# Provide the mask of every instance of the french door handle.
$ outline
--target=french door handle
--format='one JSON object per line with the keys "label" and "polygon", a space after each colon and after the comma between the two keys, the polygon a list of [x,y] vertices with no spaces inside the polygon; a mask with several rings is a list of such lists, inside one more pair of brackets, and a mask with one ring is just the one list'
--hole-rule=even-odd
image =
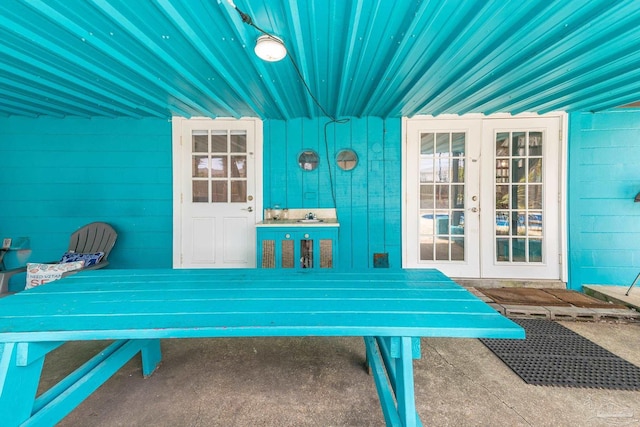
{"label": "french door handle", "polygon": [[243,208],[240,210],[244,210],[249,212],[253,212],[253,209],[250,205],[248,208]]}
{"label": "french door handle", "polygon": [[472,207],[471,209],[470,207],[470,211],[475,213],[479,211],[480,210],[476,207]]}

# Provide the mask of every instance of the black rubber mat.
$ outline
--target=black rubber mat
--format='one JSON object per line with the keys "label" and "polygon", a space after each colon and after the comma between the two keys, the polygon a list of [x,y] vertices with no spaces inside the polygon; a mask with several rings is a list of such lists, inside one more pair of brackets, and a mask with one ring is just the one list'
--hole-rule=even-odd
{"label": "black rubber mat", "polygon": [[528,384],[538,385],[593,388],[624,390],[640,390],[640,368],[630,363],[565,327],[552,321],[539,319],[512,319],[526,330],[526,340],[502,339],[480,339],[484,344]]}

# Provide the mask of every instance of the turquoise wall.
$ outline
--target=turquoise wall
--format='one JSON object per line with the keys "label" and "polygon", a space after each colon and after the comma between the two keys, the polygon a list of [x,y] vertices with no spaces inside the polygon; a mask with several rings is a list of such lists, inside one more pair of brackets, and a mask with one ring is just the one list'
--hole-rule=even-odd
{"label": "turquoise wall", "polygon": [[574,113],[569,116],[569,175],[568,188],[569,284],[572,289],[580,289],[585,284],[623,285],[628,287],[640,271],[640,203],[634,203],[634,198],[640,190],[640,110],[618,110],[604,113]]}
{"label": "turquoise wall", "polygon": [[[110,258],[111,266],[117,268],[170,268],[172,264],[172,195],[171,122],[160,119],[130,119],[22,118],[6,117],[0,119],[0,237],[28,237],[30,242],[29,262],[49,262],[58,260],[67,247],[70,233],[93,220],[111,223],[120,235]],[[388,253],[390,267],[401,267],[400,193],[401,189],[401,119],[353,118],[347,123],[327,125],[327,147],[324,141],[326,119],[264,122],[264,205],[270,206],[276,203],[289,208],[333,208],[330,187],[334,184],[340,226],[340,266],[364,268],[372,266],[374,253]],[[353,171],[345,172],[336,167],[334,159],[337,150],[350,147],[359,155],[359,164]],[[316,149],[321,159],[318,171],[302,172],[296,162],[297,154],[305,148]],[[24,283],[24,274],[12,278],[12,290]],[[17,267],[20,263],[13,252],[7,261],[8,267]]]}
{"label": "turquoise wall", "polygon": [[[32,252],[29,260],[46,262],[58,259],[65,250],[70,233],[90,221],[110,222],[120,234],[110,259],[113,267],[169,268],[172,263],[172,196],[171,123],[161,119],[82,119],[24,118],[0,117],[0,237],[29,237]],[[324,141],[326,119],[299,119],[288,121],[265,121],[264,126],[264,205],[270,206],[276,203],[291,208],[326,208],[334,206],[329,184],[333,181],[340,227],[340,262],[343,267],[365,268],[372,266],[374,253],[388,253],[391,268],[401,266],[401,119],[353,118],[347,123],[327,125],[327,148]],[[575,113],[570,115],[569,144],[568,221],[570,286],[577,290],[584,284],[629,285],[640,270],[640,204],[632,201],[640,189],[640,110],[621,110],[607,113]],[[348,146],[356,151],[360,161],[355,170],[346,172],[336,168],[334,158],[337,151]],[[315,149],[320,155],[320,168],[312,172],[301,172],[296,162],[297,153],[307,148]]]}
{"label": "turquoise wall", "polygon": [[[346,123],[332,123],[326,126],[326,145],[325,140],[325,124],[329,122],[328,118],[310,119],[298,119],[287,121],[264,121],[264,207],[270,207],[278,203],[281,207],[313,209],[334,207],[331,185],[335,187],[335,205],[340,224],[339,239],[339,260],[341,268],[373,268],[373,255],[379,253],[388,254],[390,268],[401,268],[401,119],[363,118],[352,118]],[[360,158],[357,167],[351,171],[344,171],[336,167],[335,156],[338,151],[345,148],[352,148]],[[297,162],[298,153],[306,149],[316,150],[320,157],[319,167],[314,171],[302,171]]]}
{"label": "turquoise wall", "polygon": [[[171,122],[160,119],[65,119],[0,117],[0,237],[29,237],[31,252],[29,262],[57,260],[65,250],[71,233],[90,221],[110,222],[120,234],[110,260],[114,268],[169,268],[172,262],[172,207]],[[401,119],[353,118],[347,123],[328,125],[325,148],[325,119],[302,119],[264,122],[264,205],[308,209],[333,207],[331,184],[335,186],[336,204],[340,225],[340,262],[343,267],[372,267],[374,253],[388,253],[390,267],[400,267],[401,263]],[[640,110],[621,110],[607,113],[574,113],[569,116],[569,181],[568,186],[569,286],[579,290],[583,284],[629,285],[640,271],[640,204],[632,201],[640,189]],[[320,153],[320,167],[314,172],[303,172],[295,162],[299,152],[310,147]],[[353,148],[359,156],[359,165],[347,173],[335,167],[335,153],[343,148]],[[13,253],[8,259],[9,267],[17,261]]]}
{"label": "turquoise wall", "polygon": [[[120,268],[143,267],[172,267],[172,195],[171,122],[159,119],[133,119],[15,118],[0,118],[0,237],[29,237],[32,251],[29,262],[47,262],[58,260],[67,248],[70,234],[85,224],[94,221],[104,221],[113,225],[119,235],[110,259],[111,265]],[[11,288],[24,284],[24,274],[12,278]],[[19,262],[9,257],[8,264]]]}

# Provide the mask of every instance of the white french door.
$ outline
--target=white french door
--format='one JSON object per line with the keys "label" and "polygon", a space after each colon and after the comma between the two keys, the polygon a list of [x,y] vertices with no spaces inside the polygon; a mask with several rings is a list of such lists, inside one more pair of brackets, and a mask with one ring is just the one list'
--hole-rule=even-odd
{"label": "white french door", "polygon": [[256,183],[261,171],[259,150],[261,139],[261,125],[259,120],[205,119],[190,119],[174,118],[174,268],[246,268],[255,267],[255,250],[256,232],[255,227],[261,208],[261,193]]}
{"label": "white french door", "polygon": [[482,136],[481,122],[477,120],[415,120],[406,121],[405,171],[406,195],[406,205],[404,226],[406,231],[404,241],[405,249],[404,266],[438,268],[446,274],[456,277],[479,277],[480,253],[474,246],[479,240],[479,170],[480,140]]}
{"label": "white french door", "polygon": [[416,268],[437,268],[453,278],[560,279],[560,217],[559,213],[560,139],[561,115],[518,118],[496,118],[480,116],[448,118],[418,118],[405,121],[404,173],[403,266]]}

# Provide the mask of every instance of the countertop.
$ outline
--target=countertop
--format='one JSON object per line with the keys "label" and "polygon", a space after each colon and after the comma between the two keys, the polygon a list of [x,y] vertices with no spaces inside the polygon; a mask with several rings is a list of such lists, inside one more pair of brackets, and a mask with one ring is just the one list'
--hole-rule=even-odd
{"label": "countertop", "polygon": [[340,225],[336,218],[330,218],[328,219],[322,219],[322,222],[298,222],[298,219],[276,220],[267,220],[261,221],[256,224],[257,227],[339,227]]}

